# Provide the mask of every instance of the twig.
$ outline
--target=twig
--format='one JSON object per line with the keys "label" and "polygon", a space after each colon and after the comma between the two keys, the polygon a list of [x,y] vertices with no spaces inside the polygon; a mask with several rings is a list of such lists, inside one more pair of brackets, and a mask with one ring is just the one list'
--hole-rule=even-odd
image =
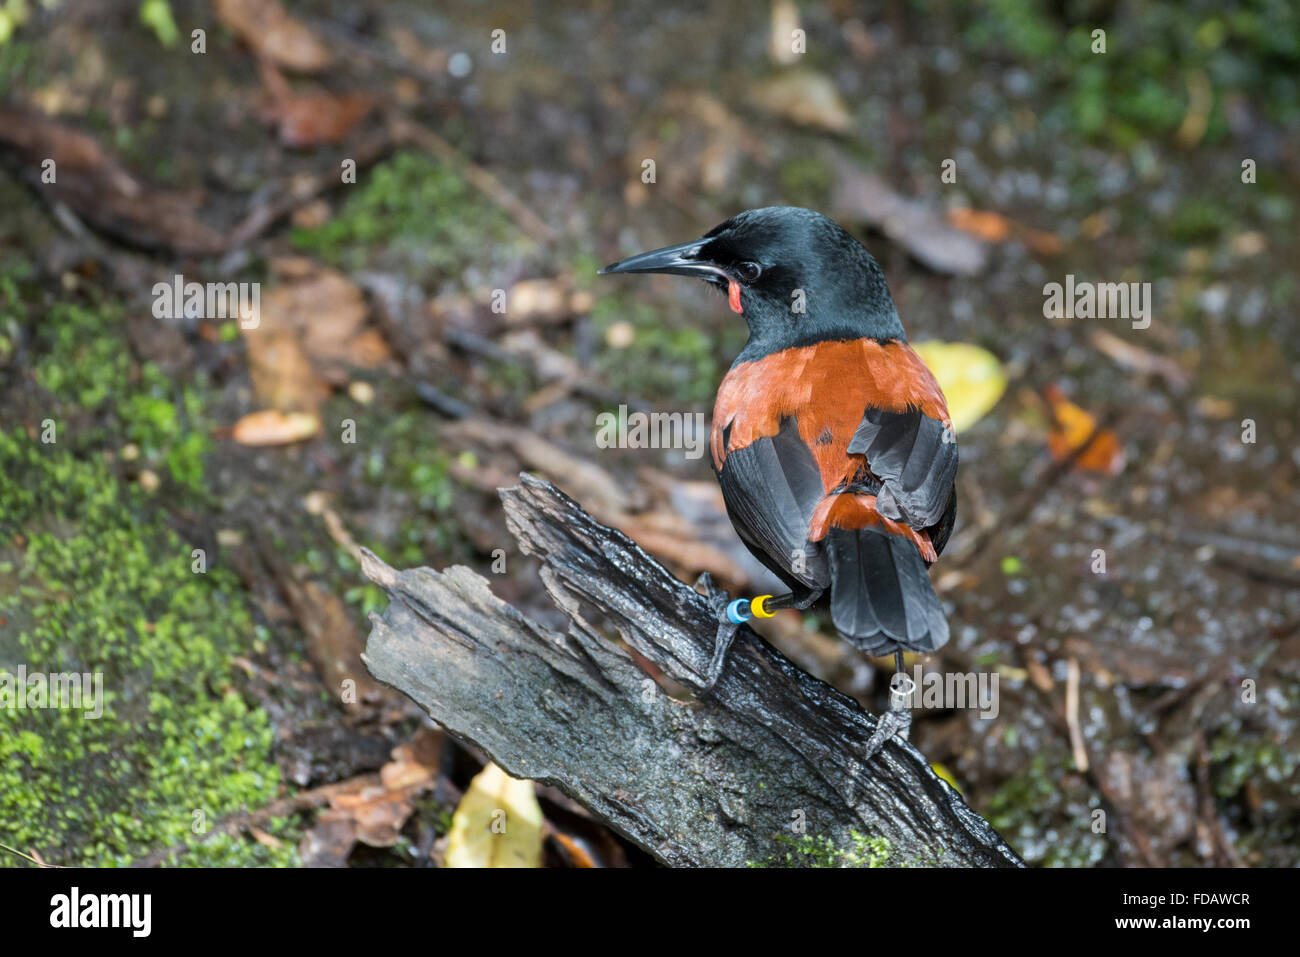
{"label": "twig", "polygon": [[1088,758],[1079,720],[1079,695],[1080,667],[1076,658],[1070,657],[1067,663],[1067,674],[1065,714],[1074,761],[1078,771],[1086,773],[1089,769]]}

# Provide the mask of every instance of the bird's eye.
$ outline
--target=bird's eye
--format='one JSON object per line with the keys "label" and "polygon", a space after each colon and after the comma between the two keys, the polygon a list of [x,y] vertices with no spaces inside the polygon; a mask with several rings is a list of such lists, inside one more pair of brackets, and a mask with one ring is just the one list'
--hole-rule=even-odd
{"label": "bird's eye", "polygon": [[737,264],[735,267],[738,278],[747,283],[752,283],[758,279],[762,272],[762,268],[757,263],[750,261],[744,261]]}

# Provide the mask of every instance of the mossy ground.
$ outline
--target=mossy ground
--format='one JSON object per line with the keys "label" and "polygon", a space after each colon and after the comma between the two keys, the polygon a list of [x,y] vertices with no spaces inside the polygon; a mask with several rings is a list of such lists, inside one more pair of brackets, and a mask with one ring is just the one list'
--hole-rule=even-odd
{"label": "mossy ground", "polygon": [[[264,807],[289,788],[276,759],[280,729],[231,663],[235,656],[304,667],[301,636],[261,620],[244,583],[211,554],[204,574],[193,571],[193,544],[177,529],[229,520],[243,501],[263,495],[262,480],[276,482],[277,520],[262,531],[296,570],[344,598],[358,624],[387,603],[379,589],[363,583],[357,563],[296,502],[322,480],[279,459],[293,451],[257,454],[211,437],[239,409],[231,405],[231,390],[204,371],[241,346],[237,335],[220,335],[207,361],[184,363],[184,376],[132,354],[125,306],[91,282],[73,276],[53,294],[25,259],[13,258],[0,274],[0,390],[11,401],[0,429],[0,668],[103,673],[104,717],[90,721],[74,711],[0,709],[0,842],[60,864],[127,864],[166,847],[186,846],[166,861],[194,866],[295,864],[303,819],[275,821],[263,829],[282,842],[273,848],[243,836],[205,835],[208,828],[232,814]],[[342,507],[365,511],[352,525],[368,546],[398,565],[441,565],[469,558],[454,519],[460,487],[450,476],[450,459],[438,450],[435,418],[405,390],[381,389],[374,405],[362,406],[339,394],[325,408],[326,421],[354,418],[360,439],[354,447],[325,443],[319,454],[333,460]],[[474,221],[500,231],[502,256],[517,248],[509,223],[450,171],[405,153],[382,163],[323,230],[295,232],[294,245],[351,269],[381,264],[427,283],[431,274],[459,274],[479,247],[451,236],[456,222]],[[338,719],[336,702],[323,691],[293,711],[305,726]],[[4,191],[19,212],[33,213],[31,199],[10,183]],[[223,461],[221,478],[208,472],[215,455]]]}
{"label": "mossy ground", "polygon": [[[240,693],[231,656],[254,653],[257,631],[243,588],[231,572],[217,567],[196,574],[192,547],[171,528],[158,500],[128,478],[121,451],[132,442],[140,449],[131,469],[160,468],[172,508],[195,504],[203,495],[203,454],[208,445],[198,385],[177,389],[153,364],[135,362],[123,348],[122,311],[109,302],[64,301],[41,310],[11,275],[1,286],[3,317],[36,332],[31,374],[37,388],[0,430],[0,581],[0,665],[10,671],[103,673],[103,717],[88,719],[79,710],[0,710],[0,832],[13,847],[36,849],[54,864],[128,864],[150,850],[195,842],[212,824],[234,813],[263,806],[279,795],[280,774],[272,758],[272,730],[266,713]],[[242,839],[220,838],[179,859],[186,863],[284,864],[296,859],[292,839],[276,850]]]}
{"label": "mossy ground", "polygon": [[515,261],[532,248],[497,206],[492,205],[446,165],[420,154],[401,152],[370,170],[347,195],[336,215],[319,227],[294,229],[291,242],[298,249],[351,272],[381,268],[405,276],[409,281],[431,284],[447,277],[460,277],[472,284],[475,275],[490,276],[500,264]]}

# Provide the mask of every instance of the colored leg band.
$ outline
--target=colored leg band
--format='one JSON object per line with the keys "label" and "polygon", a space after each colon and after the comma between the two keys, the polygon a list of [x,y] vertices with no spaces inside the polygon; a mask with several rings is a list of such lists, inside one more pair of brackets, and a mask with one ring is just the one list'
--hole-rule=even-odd
{"label": "colored leg band", "polygon": [[735,624],[740,624],[750,620],[751,617],[749,600],[741,598],[736,599],[729,603],[726,609],[726,613],[728,620]]}
{"label": "colored leg band", "polygon": [[766,609],[766,601],[774,597],[770,595],[762,595],[751,600],[750,609],[754,617],[761,618],[773,618],[775,613]]}

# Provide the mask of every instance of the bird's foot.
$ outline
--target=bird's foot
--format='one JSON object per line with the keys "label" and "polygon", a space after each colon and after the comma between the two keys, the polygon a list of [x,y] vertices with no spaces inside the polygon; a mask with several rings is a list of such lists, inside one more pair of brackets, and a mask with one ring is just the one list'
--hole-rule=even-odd
{"label": "bird's foot", "polygon": [[732,603],[729,594],[724,590],[716,586],[710,574],[706,572],[699,576],[695,587],[703,589],[704,595],[714,613],[718,623],[713,652],[704,683],[700,689],[700,693],[706,693],[713,688],[721,674],[727,653],[739,628],[739,624],[728,610]]}
{"label": "bird's foot", "polygon": [[906,741],[910,729],[912,718],[910,710],[892,708],[878,717],[875,730],[867,742],[863,756],[864,763],[869,762],[883,747],[886,742],[897,733]]}
{"label": "bird's foot", "polygon": [[910,707],[910,698],[916,687],[915,682],[902,670],[902,657],[900,653],[897,660],[899,669],[891,679],[890,709],[878,718],[875,730],[866,745],[864,761],[869,762],[891,737],[898,733],[906,741],[910,729],[912,718]]}

